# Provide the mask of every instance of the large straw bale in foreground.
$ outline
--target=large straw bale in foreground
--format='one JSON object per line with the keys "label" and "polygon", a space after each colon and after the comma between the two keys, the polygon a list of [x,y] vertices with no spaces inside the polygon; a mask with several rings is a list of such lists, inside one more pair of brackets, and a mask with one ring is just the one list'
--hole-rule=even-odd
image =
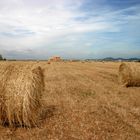
{"label": "large straw bale in foreground", "polygon": [[42,104],[41,100],[42,94],[44,87],[44,78],[42,69],[39,67],[34,68],[33,66],[29,65],[22,65],[16,64],[10,65],[6,64],[1,66],[0,69],[0,123],[4,125],[4,124],[8,124],[11,126],[18,125],[23,126],[27,126],[31,127],[36,125],[37,123],[38,118],[40,114],[40,111]]}
{"label": "large straw bale in foreground", "polygon": [[119,68],[119,79],[120,83],[127,87],[132,86],[140,86],[140,65],[137,63],[122,63]]}

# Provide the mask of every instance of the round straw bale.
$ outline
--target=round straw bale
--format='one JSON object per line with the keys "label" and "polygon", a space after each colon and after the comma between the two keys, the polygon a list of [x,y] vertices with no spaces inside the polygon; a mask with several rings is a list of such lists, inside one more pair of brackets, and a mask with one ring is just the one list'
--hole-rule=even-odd
{"label": "round straw bale", "polygon": [[47,64],[51,64],[50,60],[49,62],[48,60]]}
{"label": "round straw bale", "polygon": [[122,85],[127,87],[132,86],[140,86],[140,65],[138,63],[134,63],[134,62],[132,63],[122,63],[119,68],[119,81]]}
{"label": "round straw bale", "polygon": [[42,95],[44,88],[44,79],[43,70],[39,67],[35,67],[35,68],[31,65],[25,65],[14,64],[10,65],[6,64],[8,65],[3,65],[0,69],[0,123],[4,125],[4,124],[8,124],[10,126],[20,125],[21,126],[27,126],[29,127],[36,126],[40,113],[42,105],[42,100],[41,102]]}

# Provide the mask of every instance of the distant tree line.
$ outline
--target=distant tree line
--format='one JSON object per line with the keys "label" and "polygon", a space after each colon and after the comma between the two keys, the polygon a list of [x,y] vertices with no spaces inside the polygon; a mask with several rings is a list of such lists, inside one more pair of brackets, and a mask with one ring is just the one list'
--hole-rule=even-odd
{"label": "distant tree line", "polygon": [[1,54],[0,55],[0,60],[6,60],[6,58],[3,58]]}

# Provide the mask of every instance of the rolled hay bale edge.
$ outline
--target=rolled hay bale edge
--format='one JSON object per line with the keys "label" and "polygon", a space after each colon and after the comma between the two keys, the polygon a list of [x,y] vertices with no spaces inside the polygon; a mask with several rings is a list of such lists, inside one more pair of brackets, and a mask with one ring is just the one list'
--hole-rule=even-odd
{"label": "rolled hay bale edge", "polygon": [[135,86],[140,86],[140,65],[137,63],[133,62],[131,63],[122,63],[119,67],[119,83],[123,85],[124,86],[128,87]]}
{"label": "rolled hay bale edge", "polygon": [[42,102],[42,96],[44,89],[44,78],[43,71],[41,67],[34,67],[27,65],[19,65],[16,64],[12,65],[3,65],[0,69],[0,124],[4,125],[7,124],[10,126],[18,126],[16,125],[32,127],[37,126],[38,120],[41,112]]}

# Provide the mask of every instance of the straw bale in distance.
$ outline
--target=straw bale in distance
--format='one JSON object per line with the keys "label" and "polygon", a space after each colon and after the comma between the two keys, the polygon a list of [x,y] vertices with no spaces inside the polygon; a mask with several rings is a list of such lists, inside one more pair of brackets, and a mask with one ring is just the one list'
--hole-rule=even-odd
{"label": "straw bale in distance", "polygon": [[49,62],[48,60],[47,64],[51,64],[50,60]]}
{"label": "straw bale in distance", "polygon": [[119,80],[121,84],[127,87],[132,86],[140,86],[140,65],[138,63],[134,63],[134,62],[132,63],[122,63],[119,68]]}
{"label": "straw bale in distance", "polygon": [[20,125],[21,126],[27,126],[31,127],[36,125],[40,112],[40,111],[42,104],[41,99],[44,88],[44,79],[43,70],[39,67],[34,68],[33,66],[29,65],[24,65],[14,64],[10,65],[6,64],[8,65],[3,65],[0,69],[0,122],[3,126],[6,122],[10,126]]}

